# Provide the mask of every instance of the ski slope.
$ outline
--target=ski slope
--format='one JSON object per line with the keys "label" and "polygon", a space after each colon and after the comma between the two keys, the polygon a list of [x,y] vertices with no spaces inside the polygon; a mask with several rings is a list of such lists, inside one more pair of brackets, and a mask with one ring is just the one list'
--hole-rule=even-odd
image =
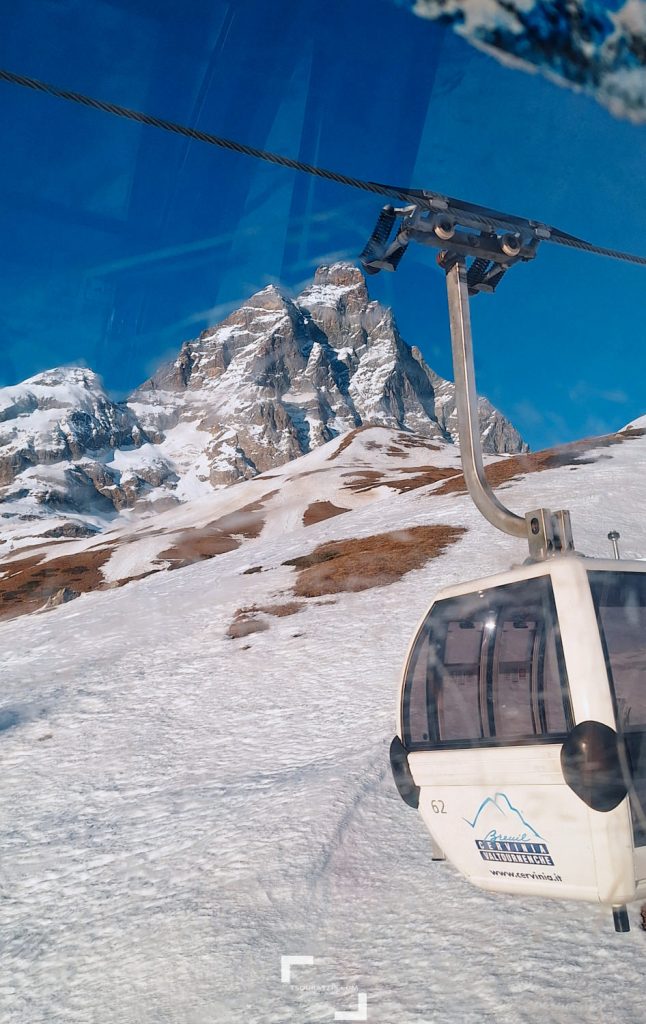
{"label": "ski slope", "polygon": [[[436,495],[437,485],[402,493],[382,485],[345,514],[304,529],[294,511],[299,461],[283,468],[262,534],[228,553],[174,572],[161,571],[122,588],[87,594],[62,607],[0,624],[0,747],[3,768],[0,778],[0,1022],[10,1024],[304,1024],[353,1012],[375,1024],[446,1024],[595,1021],[632,1023],[644,1020],[646,935],[638,929],[638,907],[630,908],[633,931],[615,936],[608,911],[592,906],[492,896],[469,887],[448,864],[430,861],[430,840],[418,815],[400,802],[387,765],[398,676],[411,631],[437,586],[499,570],[525,558],[524,544],[504,537],[482,522],[462,494]],[[287,601],[296,571],[282,563],[330,539],[364,536],[431,522],[467,526],[467,533],[443,554],[390,586],[310,600],[296,615],[268,618],[268,629],[234,641],[226,635],[237,608]],[[501,496],[514,510],[542,505],[571,508],[577,548],[589,554],[608,555],[607,530],[618,528],[625,557],[645,555],[646,437],[586,452],[585,463],[534,473],[503,487]],[[300,477],[302,508],[325,489],[327,446],[308,457],[320,472]],[[289,984],[280,980],[283,956],[313,957],[313,963],[293,967]],[[346,451],[345,458],[366,456],[367,431]],[[341,477],[324,494],[342,506]],[[367,449],[377,468],[384,455]],[[234,489],[212,500],[231,502]]]}

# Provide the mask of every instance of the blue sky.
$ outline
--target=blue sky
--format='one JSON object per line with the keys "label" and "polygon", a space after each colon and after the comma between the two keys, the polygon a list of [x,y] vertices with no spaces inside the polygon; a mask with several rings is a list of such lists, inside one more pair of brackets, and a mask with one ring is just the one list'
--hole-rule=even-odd
{"label": "blue sky", "polygon": [[[433,189],[539,219],[606,245],[646,252],[646,207],[643,195],[644,130],[613,117],[593,100],[528,73],[504,67],[437,22],[424,21],[386,0],[190,0],[181,7],[169,0],[26,0],[0,6],[0,66],[364,178]],[[163,360],[250,293],[272,281],[297,290],[321,262],[358,256],[382,202],[367,195],[2,84],[0,188],[3,237],[0,283],[0,384],[11,384],[52,365],[81,362],[94,368],[118,396],[137,386]],[[646,411],[645,270],[544,244],[535,263],[511,272],[495,296],[478,296],[472,307],[479,389],[510,417],[534,448],[614,429]],[[396,275],[380,275],[368,283],[373,295],[392,305],[405,340],[418,345],[435,371],[451,377],[444,283],[431,251],[410,248]]]}

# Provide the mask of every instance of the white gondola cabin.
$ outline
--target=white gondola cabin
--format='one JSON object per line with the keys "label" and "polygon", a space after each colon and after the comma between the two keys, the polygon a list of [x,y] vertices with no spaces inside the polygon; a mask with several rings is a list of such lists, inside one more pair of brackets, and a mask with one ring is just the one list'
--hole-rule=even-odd
{"label": "white gondola cabin", "polygon": [[644,562],[590,560],[573,554],[510,570],[488,579],[447,588],[439,594],[422,621],[410,647],[401,684],[398,732],[391,749],[392,768],[402,797],[419,809],[436,845],[473,884],[491,891],[594,901],[616,908],[615,921],[620,931],[627,927],[623,904],[646,895],[646,615],[646,574]]}
{"label": "white gondola cabin", "polygon": [[[384,207],[361,258],[367,271],[396,270],[411,241],[440,249],[437,261],[446,273],[460,453],[467,491],[484,518],[503,533],[528,540],[530,563],[484,580],[453,586],[439,594],[421,623],[409,651],[401,685],[398,733],[391,745],[391,766],[402,799],[419,809],[436,845],[471,882],[489,891],[595,901],[612,906],[616,930],[629,930],[626,902],[646,896],[646,586],[646,563],[619,560],[616,531],[608,532],[616,557],[612,562],[575,556],[569,511],[535,507],[521,516],[508,509],[493,492],[484,471],[469,308],[470,296],[494,291],[512,265],[532,261],[542,240],[573,240],[543,225],[427,192],[418,192],[404,208]],[[397,220],[402,223],[392,243],[388,239]]]}

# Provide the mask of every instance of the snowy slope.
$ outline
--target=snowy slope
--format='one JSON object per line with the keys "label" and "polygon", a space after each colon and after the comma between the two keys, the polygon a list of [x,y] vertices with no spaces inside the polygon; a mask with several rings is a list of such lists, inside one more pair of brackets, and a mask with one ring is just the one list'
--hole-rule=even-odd
{"label": "snowy slope", "polygon": [[[0,1021],[15,1024],[159,1024],[306,1024],[356,1010],[365,992],[368,1022],[424,1024],[602,1021],[641,1022],[645,993],[643,932],[615,936],[606,912],[590,907],[490,896],[471,888],[446,864],[430,862],[430,842],[418,816],[399,801],[387,767],[398,673],[413,625],[438,585],[497,570],[525,558],[524,546],[484,525],[460,493],[441,493],[438,482],[402,492],[381,483],[373,493],[357,492],[351,510],[305,528],[300,512],[321,498],[341,500],[341,472],[359,475],[363,457],[385,476],[406,476],[407,457],[386,455],[394,439],[365,430],[336,456],[339,440],[283,470],[262,531],[230,551],[175,572],[163,571],[117,589],[85,595],[62,608],[0,624],[2,648],[0,730],[2,745],[0,861]],[[606,532],[619,528],[624,556],[646,555],[643,515],[646,437],[630,436],[564,457],[561,467],[530,473],[504,486],[504,500],[513,508],[570,506],[578,548],[590,554],[609,554]],[[388,586],[306,600],[293,616],[263,615],[269,628],[235,640],[226,635],[238,609],[289,601],[298,571],[284,563],[331,539],[366,537],[431,524],[463,526],[468,531],[440,556]],[[312,956],[314,964],[293,968],[292,984],[281,983],[281,956]],[[222,501],[236,491],[271,486],[260,478],[208,499]]]}

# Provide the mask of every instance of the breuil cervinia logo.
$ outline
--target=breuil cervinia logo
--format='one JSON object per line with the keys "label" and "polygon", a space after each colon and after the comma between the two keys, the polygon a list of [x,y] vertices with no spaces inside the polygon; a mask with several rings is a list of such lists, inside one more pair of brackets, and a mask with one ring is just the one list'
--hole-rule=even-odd
{"label": "breuil cervinia logo", "polygon": [[504,793],[498,792],[492,797],[487,797],[480,805],[473,820],[463,819],[479,836],[475,841],[481,857],[486,861],[519,863],[533,865],[554,865],[543,837],[532,827]]}

